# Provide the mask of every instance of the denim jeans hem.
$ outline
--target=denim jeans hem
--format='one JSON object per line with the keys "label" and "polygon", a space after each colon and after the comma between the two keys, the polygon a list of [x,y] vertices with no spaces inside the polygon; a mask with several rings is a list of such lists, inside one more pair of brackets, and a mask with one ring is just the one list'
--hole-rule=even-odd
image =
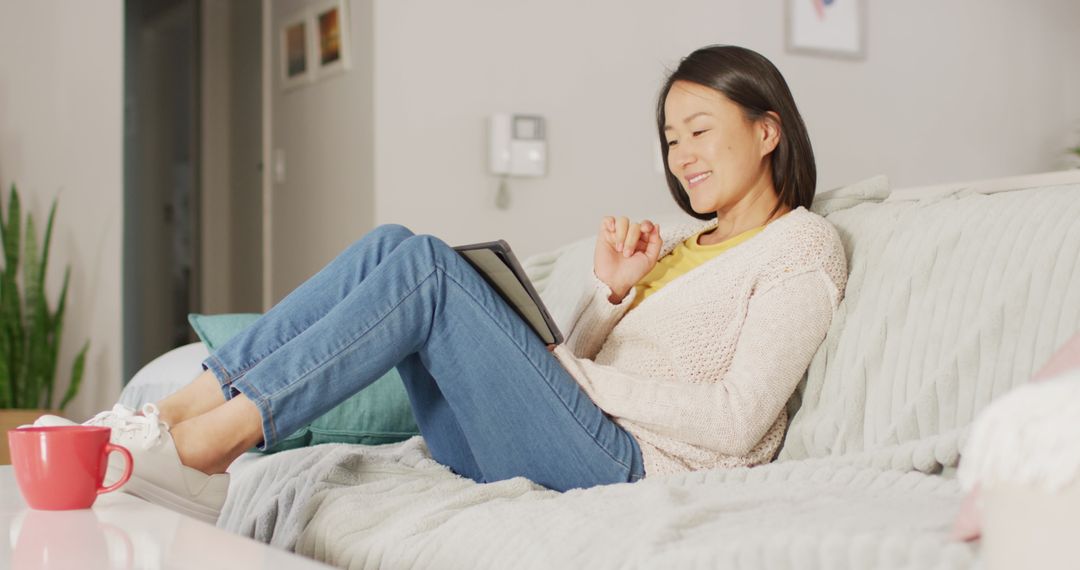
{"label": "denim jeans hem", "polygon": [[225,400],[227,401],[233,397],[230,387],[234,380],[228,372],[223,363],[214,354],[210,354],[202,363],[203,370],[208,370],[212,372],[222,389]]}
{"label": "denim jeans hem", "polygon": [[278,443],[279,436],[274,419],[273,411],[269,401],[269,397],[263,395],[250,383],[242,377],[229,384],[229,389],[244,395],[258,408],[262,421],[263,441],[256,446],[258,450],[263,450]]}
{"label": "denim jeans hem", "polygon": [[263,441],[255,447],[260,450],[264,450],[277,442],[277,431],[273,421],[273,416],[267,399],[253,386],[243,381],[243,373],[233,379],[223,364],[215,355],[211,354],[203,363],[203,367],[213,373],[221,388],[226,402],[239,394],[243,394],[258,408],[262,421]]}

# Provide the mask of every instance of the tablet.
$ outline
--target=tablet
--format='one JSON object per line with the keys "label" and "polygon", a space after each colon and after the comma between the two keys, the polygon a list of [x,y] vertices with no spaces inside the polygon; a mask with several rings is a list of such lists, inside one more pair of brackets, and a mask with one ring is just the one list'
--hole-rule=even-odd
{"label": "tablet", "polygon": [[453,248],[468,261],[536,333],[545,344],[562,344],[564,338],[543,302],[512,251],[508,243],[503,240],[459,246]]}

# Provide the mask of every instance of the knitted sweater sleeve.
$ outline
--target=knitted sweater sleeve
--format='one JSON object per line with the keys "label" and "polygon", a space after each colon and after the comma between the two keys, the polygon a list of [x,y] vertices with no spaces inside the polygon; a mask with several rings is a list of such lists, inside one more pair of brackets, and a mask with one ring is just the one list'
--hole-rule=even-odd
{"label": "knitted sweater sleeve", "polygon": [[565,340],[565,346],[573,355],[583,358],[592,359],[598,354],[609,333],[628,310],[636,295],[636,288],[632,288],[619,304],[613,304],[608,300],[612,292],[609,286],[597,277],[594,273],[590,272],[589,284],[584,293],[584,307],[581,311],[569,336]]}
{"label": "knitted sweater sleeve", "polygon": [[788,277],[751,297],[729,368],[723,377],[714,381],[693,381],[683,378],[669,380],[649,378],[575,356],[562,346],[555,348],[555,355],[597,405],[607,414],[639,424],[656,433],[724,454],[742,456],[748,454],[773,424],[808,367],[830,325],[834,308],[831,282],[822,270],[813,270]]}

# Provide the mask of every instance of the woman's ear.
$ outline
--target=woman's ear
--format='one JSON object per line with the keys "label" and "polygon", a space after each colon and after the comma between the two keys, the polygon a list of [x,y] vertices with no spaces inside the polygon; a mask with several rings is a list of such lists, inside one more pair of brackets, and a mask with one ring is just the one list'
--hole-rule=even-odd
{"label": "woman's ear", "polygon": [[766,111],[759,120],[759,124],[761,129],[761,156],[764,156],[774,151],[780,142],[782,127],[779,115],[773,111]]}

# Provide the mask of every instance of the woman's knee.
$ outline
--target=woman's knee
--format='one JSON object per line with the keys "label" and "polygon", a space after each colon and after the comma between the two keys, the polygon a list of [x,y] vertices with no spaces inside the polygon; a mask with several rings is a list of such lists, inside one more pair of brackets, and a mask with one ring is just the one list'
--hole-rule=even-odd
{"label": "woman's knee", "polygon": [[433,235],[421,234],[412,237],[402,244],[413,255],[445,269],[460,260],[460,254],[451,246],[441,239]]}
{"label": "woman's knee", "polygon": [[397,224],[381,224],[360,238],[356,240],[345,250],[344,255],[360,255],[371,248],[373,241],[378,249],[389,252],[408,239],[414,236],[413,232],[403,225]]}
{"label": "woman's knee", "polygon": [[394,242],[400,242],[416,235],[409,229],[401,224],[389,223],[379,225],[370,232],[371,237],[373,237]]}

